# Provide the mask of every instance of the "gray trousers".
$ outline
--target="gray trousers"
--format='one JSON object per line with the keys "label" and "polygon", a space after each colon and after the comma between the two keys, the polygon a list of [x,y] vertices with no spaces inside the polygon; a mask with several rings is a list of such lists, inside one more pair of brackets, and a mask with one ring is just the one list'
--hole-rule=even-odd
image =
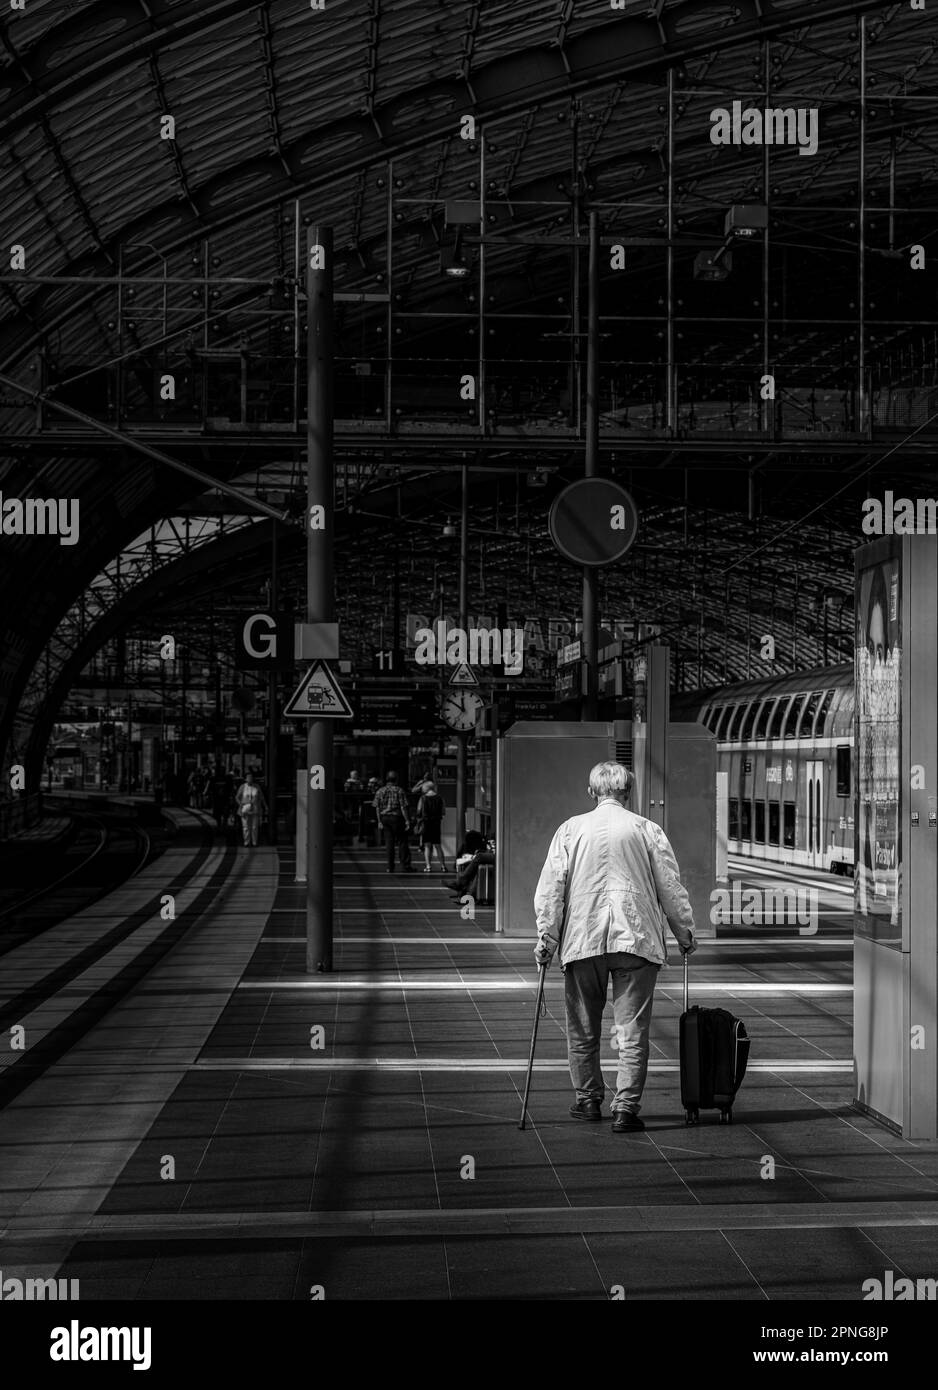
{"label": "gray trousers", "polygon": [[613,1016],[612,1049],[618,1053],[617,1088],[611,1110],[638,1113],[647,1074],[650,1025],[654,992],[659,966],[631,953],[611,953],[570,962],[564,972],[568,1056],[572,1081],[579,1100],[604,1100],[605,1088],[601,1067],[602,1021],[610,974],[613,982]]}

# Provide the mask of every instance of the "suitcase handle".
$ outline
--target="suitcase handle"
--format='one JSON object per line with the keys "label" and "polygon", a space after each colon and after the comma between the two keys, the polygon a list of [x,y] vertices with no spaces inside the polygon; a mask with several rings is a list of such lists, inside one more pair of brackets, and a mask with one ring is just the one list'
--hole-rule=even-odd
{"label": "suitcase handle", "polygon": [[688,961],[688,953],[682,951],[683,961],[683,1012],[687,1013],[689,1004],[689,979],[688,974],[689,970]]}

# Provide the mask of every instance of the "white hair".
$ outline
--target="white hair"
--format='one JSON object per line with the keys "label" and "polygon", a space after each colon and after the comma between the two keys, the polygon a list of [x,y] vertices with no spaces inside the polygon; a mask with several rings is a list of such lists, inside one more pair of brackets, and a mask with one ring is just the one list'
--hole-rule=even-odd
{"label": "white hair", "polygon": [[597,799],[606,796],[614,795],[624,800],[629,798],[634,782],[634,777],[631,771],[623,765],[614,761],[606,761],[596,764],[591,770],[589,776],[589,786],[590,794]]}

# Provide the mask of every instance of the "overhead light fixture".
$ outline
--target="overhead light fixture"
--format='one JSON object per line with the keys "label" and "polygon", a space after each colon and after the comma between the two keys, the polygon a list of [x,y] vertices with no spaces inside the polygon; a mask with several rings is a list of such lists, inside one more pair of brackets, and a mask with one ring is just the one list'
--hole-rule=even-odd
{"label": "overhead light fixture", "polygon": [[753,239],[768,228],[768,209],[765,205],[753,204],[737,204],[730,207],[726,215],[724,227],[725,238],[746,239]]}
{"label": "overhead light fixture", "polygon": [[481,204],[479,200],[446,200],[444,206],[444,218],[446,226],[463,226],[470,225],[479,226],[481,219]]}
{"label": "overhead light fixture", "polygon": [[457,227],[454,245],[450,247],[441,247],[440,254],[440,272],[454,278],[466,278],[470,272],[470,268],[463,255],[462,248],[462,227]]}
{"label": "overhead light fixture", "polygon": [[456,528],[451,518],[448,517],[442,531],[443,537],[449,539],[455,538],[457,533]]}
{"label": "overhead light fixture", "polygon": [[722,247],[713,252],[705,250],[698,253],[694,262],[694,279],[707,282],[719,282],[727,279],[732,269],[732,253]]}
{"label": "overhead light fixture", "polygon": [[457,259],[457,254],[454,250],[447,248],[440,253],[440,271],[451,277],[459,279],[468,277],[470,270],[469,266],[461,259]]}
{"label": "overhead light fixture", "polygon": [[768,207],[760,204],[733,204],[727,211],[724,222],[724,241],[714,252],[700,251],[694,261],[694,278],[703,281],[717,282],[727,279],[732,269],[732,253],[730,248],[735,240],[754,240],[768,228]]}

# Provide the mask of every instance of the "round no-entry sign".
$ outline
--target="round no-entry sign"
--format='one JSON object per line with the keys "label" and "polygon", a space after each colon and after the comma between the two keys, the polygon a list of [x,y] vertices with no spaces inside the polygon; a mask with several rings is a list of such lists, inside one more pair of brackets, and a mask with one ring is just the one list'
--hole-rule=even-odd
{"label": "round no-entry sign", "polygon": [[552,541],[562,555],[580,565],[601,567],[610,564],[623,557],[634,543],[638,528],[638,513],[632,497],[622,486],[611,480],[589,476],[569,484],[555,499],[550,509],[548,525]]}

